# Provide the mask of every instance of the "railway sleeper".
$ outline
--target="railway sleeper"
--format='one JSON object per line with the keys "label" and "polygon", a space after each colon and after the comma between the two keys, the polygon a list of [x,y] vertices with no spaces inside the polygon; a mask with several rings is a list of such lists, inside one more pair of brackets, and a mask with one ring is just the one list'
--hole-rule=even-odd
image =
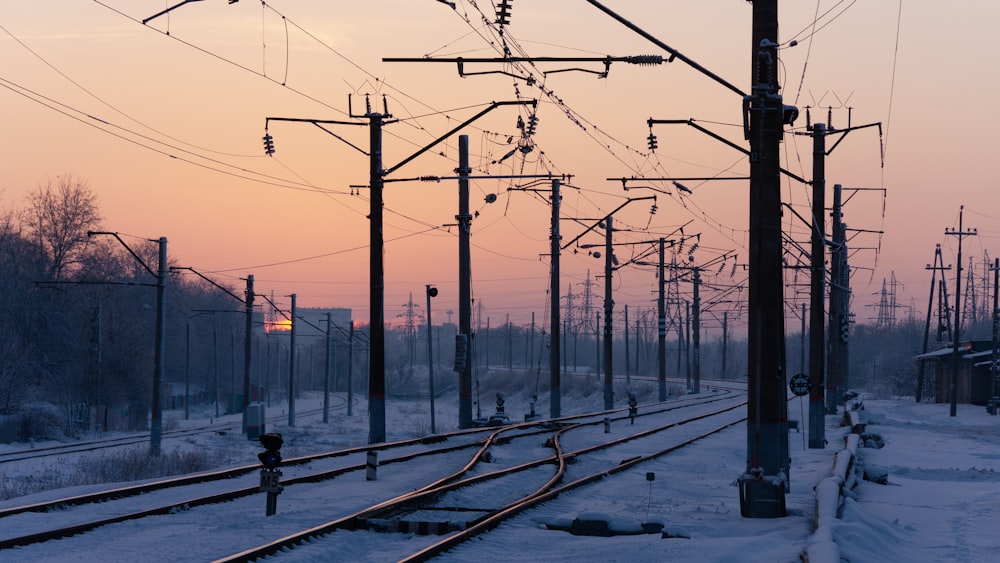
{"label": "railway sleeper", "polygon": [[473,518],[456,516],[460,513],[476,513],[476,518],[491,511],[483,509],[452,507],[437,507],[426,509],[420,509],[383,518],[370,518],[357,520],[357,529],[361,529],[387,533],[397,533],[421,535],[443,535],[465,529]]}

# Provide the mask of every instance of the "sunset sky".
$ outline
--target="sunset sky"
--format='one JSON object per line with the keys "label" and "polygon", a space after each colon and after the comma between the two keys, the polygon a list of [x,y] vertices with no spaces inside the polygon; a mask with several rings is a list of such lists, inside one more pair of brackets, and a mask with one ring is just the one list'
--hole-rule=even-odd
{"label": "sunset sky", "polygon": [[[538,63],[532,82],[499,73],[460,77],[453,63],[382,63],[383,57],[496,57],[503,49],[490,2],[418,0],[237,2],[197,0],[142,25],[142,21],[180,0],[35,0],[0,3],[0,91],[4,117],[0,148],[0,200],[5,208],[21,208],[26,193],[60,175],[85,179],[97,196],[106,229],[143,238],[168,237],[170,259],[240,288],[246,274],[255,274],[256,288],[286,305],[294,292],[300,307],[350,307],[358,320],[368,320],[368,193],[368,157],[346,143],[367,149],[367,126],[329,125],[330,134],[306,123],[270,122],[276,153],[266,157],[261,141],[268,116],[353,121],[368,94],[379,112],[384,102],[397,122],[385,127],[384,166],[393,167],[493,101],[538,99],[537,132],[525,140],[515,124],[530,116],[530,107],[500,107],[468,127],[474,176],[567,174],[563,207],[562,239],[566,243],[631,197],[658,196],[654,215],[649,201],[633,202],[614,215],[616,255],[622,264],[648,247],[637,243],[676,232],[702,235],[692,263],[710,265],[705,300],[746,279],[748,191],[745,181],[684,182],[692,193],[679,192],[668,182],[636,181],[624,192],[619,177],[746,176],[745,156],[687,126],[655,125],[659,148],[649,152],[647,119],[693,119],[743,147],[741,97],[679,61],[653,67],[614,62],[606,79],[585,72],[547,72],[572,68],[603,71],[603,63]],[[979,230],[962,245],[981,279],[984,256],[999,256],[1000,200],[991,166],[1000,120],[993,100],[1000,78],[994,34],[1000,6],[988,0],[955,3],[822,1],[780,2],[781,60],[779,71],[785,102],[803,110],[782,146],[784,167],[809,179],[813,141],[805,135],[805,106],[813,106],[812,118],[843,128],[850,124],[883,123],[848,135],[827,160],[827,185],[877,189],[846,193],[845,220],[852,232],[853,310],[861,323],[874,320],[883,280],[897,279],[897,316],[924,315],[935,243],[942,243],[945,264],[954,264],[958,239],[944,230],[958,227],[959,206],[965,205],[965,227]],[[547,319],[549,209],[544,192],[509,191],[522,180],[481,178],[472,184],[473,295],[493,324]],[[435,323],[457,305],[456,181],[388,183],[385,190],[385,314],[388,321],[403,313],[410,293],[422,307],[425,283],[436,284]],[[751,4],[743,0],[605,0],[605,5],[745,92],[750,92]],[[583,0],[514,1],[502,36],[515,55],[570,57],[667,54]],[[626,265],[614,274],[615,311],[654,310],[657,281],[651,267]],[[563,253],[561,292],[570,286],[580,308],[588,271],[592,278],[592,308],[602,308],[604,260],[569,249]],[[457,134],[388,176],[390,180],[453,175],[458,159]],[[785,180],[782,199],[808,217],[810,187]],[[807,274],[787,273],[789,310],[807,298]],[[786,212],[786,231],[807,244],[807,227]],[[516,69],[495,64],[465,65],[466,73]],[[727,303],[708,310],[705,325],[712,331]],[[578,242],[603,245],[603,231],[596,229]],[[731,312],[741,333],[747,318]],[[678,257],[687,262],[690,241]]]}

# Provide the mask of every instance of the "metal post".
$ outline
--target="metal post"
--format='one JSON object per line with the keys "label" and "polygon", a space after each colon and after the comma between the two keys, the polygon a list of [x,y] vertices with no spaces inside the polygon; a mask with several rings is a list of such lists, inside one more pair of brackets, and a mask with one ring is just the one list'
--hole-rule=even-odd
{"label": "metal post", "polygon": [[551,233],[550,237],[551,247],[551,319],[550,378],[550,418],[557,418],[561,416],[561,385],[560,360],[561,349],[560,342],[560,265],[561,239],[559,227],[561,196],[559,179],[553,179],[551,193]]}
{"label": "metal post", "polygon": [[289,354],[289,371],[288,394],[288,426],[295,427],[296,382],[298,367],[298,356],[296,344],[296,332],[297,325],[296,318],[297,314],[296,299],[296,294],[291,294],[291,315]]}
{"label": "metal post", "polygon": [[160,402],[160,389],[162,378],[165,372],[165,343],[166,321],[166,291],[167,269],[167,238],[162,236],[158,239],[159,251],[159,262],[157,278],[157,301],[154,358],[154,365],[151,414],[151,429],[150,454],[157,457],[161,451],[162,425],[162,412]]}

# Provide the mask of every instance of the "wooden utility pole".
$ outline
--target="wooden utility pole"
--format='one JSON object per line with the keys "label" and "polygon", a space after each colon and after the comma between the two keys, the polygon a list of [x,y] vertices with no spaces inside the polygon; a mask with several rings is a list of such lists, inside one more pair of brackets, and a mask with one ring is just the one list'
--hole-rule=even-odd
{"label": "wooden utility pole", "polygon": [[[940,242],[936,245],[933,265],[928,264],[925,269],[932,271],[932,279],[930,285],[928,304],[922,348],[922,354],[928,353],[929,342],[930,324],[933,306],[933,298],[937,285],[936,275],[938,271],[942,271],[942,280],[944,275],[944,271],[951,269],[943,265],[943,261]],[[918,367],[916,395],[915,399],[917,403],[922,402],[925,371],[925,361],[919,361]],[[940,341],[940,319],[938,325],[938,338]]]}
{"label": "wooden utility pole", "polygon": [[963,230],[964,205],[960,206],[959,225],[958,229],[946,228],[945,235],[958,236],[958,245],[956,265],[955,300],[955,312],[953,342],[953,351],[951,361],[950,386],[949,384],[950,407],[949,416],[953,417],[957,416],[957,388],[958,370],[960,365],[958,351],[959,347],[961,316],[960,312],[961,298],[962,252],[962,242],[964,237],[977,235],[976,228],[969,231]]}

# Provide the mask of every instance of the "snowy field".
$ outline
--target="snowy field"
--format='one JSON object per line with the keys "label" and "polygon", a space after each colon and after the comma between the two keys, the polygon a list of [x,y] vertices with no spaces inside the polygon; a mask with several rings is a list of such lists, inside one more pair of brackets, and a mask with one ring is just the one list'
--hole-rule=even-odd
{"label": "snowy field", "polygon": [[[813,540],[816,484],[829,475],[834,453],[841,447],[846,429],[839,426],[840,417],[827,416],[827,448],[808,450],[805,433],[790,432],[792,464],[788,517],[779,519],[741,519],[735,478],[743,471],[746,446],[745,426],[740,425],[683,450],[605,480],[581,493],[556,499],[439,558],[444,561],[651,562],[665,561],[796,562]],[[1000,418],[988,415],[982,407],[960,405],[957,418],[948,417],[948,405],[867,400],[864,413],[869,432],[881,434],[886,447],[858,449],[863,465],[888,476],[888,485],[862,481],[846,500],[833,533],[844,562],[914,561],[1000,561],[1000,535],[994,531],[1000,519],[1000,443],[996,431]],[[263,497],[192,510],[184,514],[148,519],[75,538],[69,551],[59,540],[38,546],[0,551],[0,561],[204,561],[244,548],[247,528],[291,529],[308,518],[296,511],[281,511],[292,502],[290,489],[279,500],[278,515],[265,518]],[[369,426],[363,401],[349,418],[342,410],[332,411],[328,425],[316,416],[301,416],[295,429],[279,423],[267,429],[285,435],[285,457],[364,444]],[[583,537],[545,529],[539,523],[573,516],[592,511],[624,523],[658,520],[684,537],[664,539],[658,534],[610,537]],[[338,532],[335,550],[319,543],[282,558],[297,561],[395,561],[402,553],[372,534]],[[407,438],[427,432],[429,411],[425,401],[388,401],[389,440]],[[216,449],[235,465],[251,464],[260,448],[236,434],[190,439],[167,447]],[[345,498],[363,487],[371,497],[390,496],[389,479],[372,482],[337,479]],[[2,501],[0,506],[12,506],[91,491],[95,486],[79,486]],[[457,424],[454,402],[442,397],[436,404],[438,431],[450,430]],[[570,397],[566,397],[564,413],[596,409],[594,397]],[[508,412],[514,420],[529,410],[528,402],[515,394],[507,399]],[[215,551],[199,552],[184,545],[203,534],[218,544]],[[182,412],[167,412],[163,418],[178,427],[207,422],[195,416],[184,422]],[[297,413],[321,407],[317,396],[297,401]],[[0,466],[0,480],[20,479],[24,477]],[[76,462],[68,457],[46,463],[70,467]],[[799,418],[799,400],[791,401],[791,418]],[[284,406],[273,405],[267,415],[282,414]],[[540,397],[538,411],[547,410],[547,396]],[[24,446],[0,445],[0,452]],[[50,513],[45,520],[62,518],[61,513]],[[401,543],[427,541],[415,536]],[[652,482],[645,480],[649,471],[656,476]]]}

